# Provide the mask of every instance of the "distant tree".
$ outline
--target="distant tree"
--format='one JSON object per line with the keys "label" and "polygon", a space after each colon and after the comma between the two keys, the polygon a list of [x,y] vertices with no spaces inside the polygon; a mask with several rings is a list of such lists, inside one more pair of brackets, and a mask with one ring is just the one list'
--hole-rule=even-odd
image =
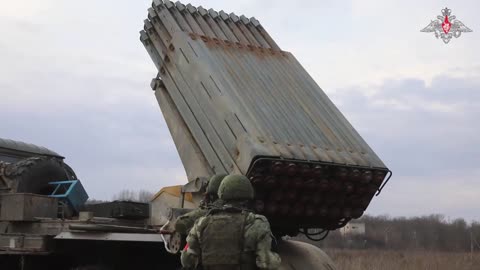
{"label": "distant tree", "polygon": [[138,193],[138,201],[140,202],[144,202],[146,203],[151,201],[154,195],[155,194],[151,192],[146,190],[140,190]]}
{"label": "distant tree", "polygon": [[136,201],[137,195],[136,197],[135,191],[129,190],[122,190],[117,194],[113,196],[113,200],[120,201]]}
{"label": "distant tree", "polygon": [[145,203],[150,202],[154,194],[152,192],[145,190],[136,191],[128,190],[122,190],[117,194],[113,196],[113,200],[119,201],[123,201],[140,202]]}
{"label": "distant tree", "polygon": [[[388,216],[378,216],[376,217],[367,215],[356,221],[365,223],[366,233],[364,236],[349,236],[343,237],[336,231],[330,233],[329,237],[322,241],[314,244],[323,248],[369,248],[403,250],[429,250],[463,252],[471,250],[472,245],[475,251],[480,251],[480,223],[476,222],[469,224],[463,219],[448,220],[442,215],[433,215],[407,218],[403,217],[392,218]],[[310,241],[300,234],[297,239],[304,241]]]}

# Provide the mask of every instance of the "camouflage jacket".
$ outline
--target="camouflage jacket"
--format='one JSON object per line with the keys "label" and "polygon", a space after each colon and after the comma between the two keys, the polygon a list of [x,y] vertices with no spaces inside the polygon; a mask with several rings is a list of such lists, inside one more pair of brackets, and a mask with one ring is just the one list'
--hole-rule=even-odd
{"label": "camouflage jacket", "polygon": [[175,231],[178,232],[183,235],[188,235],[189,232],[197,219],[207,214],[209,210],[216,208],[220,208],[224,205],[223,204],[222,200],[219,199],[214,202],[210,204],[206,205],[201,204],[199,208],[193,210],[179,217],[178,218],[175,224]]}
{"label": "camouflage jacket", "polygon": [[[281,261],[279,255],[271,251],[271,247],[272,237],[269,223],[265,217],[248,212],[246,215],[243,236],[243,254],[251,254],[252,258],[252,265],[250,269],[275,269],[279,268]],[[207,225],[209,219],[205,216],[200,218],[196,221],[187,238],[188,248],[181,253],[181,261],[184,269],[196,269],[200,263],[202,256],[202,247],[205,243],[201,243],[202,235]],[[232,245],[232,243],[225,243],[225,245]],[[222,247],[217,248],[222,249]]]}

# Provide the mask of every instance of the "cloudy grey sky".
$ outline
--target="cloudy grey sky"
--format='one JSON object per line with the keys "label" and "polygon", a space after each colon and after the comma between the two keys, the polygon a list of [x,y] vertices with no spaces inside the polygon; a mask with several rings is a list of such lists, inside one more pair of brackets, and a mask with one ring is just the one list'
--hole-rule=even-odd
{"label": "cloudy grey sky", "polygon": [[[480,21],[478,1],[392,1],[354,0],[350,1],[316,0],[297,1],[271,0],[253,1],[191,0],[192,4],[257,17],[283,49],[293,53],[377,153],[394,172],[394,177],[381,196],[376,198],[369,209],[370,214],[417,215],[435,213],[480,220],[480,128],[478,124],[480,113]],[[149,85],[156,73],[155,68],[137,37],[151,1],[104,0],[100,1],[27,0],[23,1],[0,0],[0,112],[3,116],[0,137],[26,141],[49,147],[65,156],[82,180],[92,198],[107,199],[122,189],[146,189],[155,191],[166,185],[183,184],[186,177],[167,128]],[[474,30],[445,45],[431,34],[419,33],[447,5],[457,17]]]}

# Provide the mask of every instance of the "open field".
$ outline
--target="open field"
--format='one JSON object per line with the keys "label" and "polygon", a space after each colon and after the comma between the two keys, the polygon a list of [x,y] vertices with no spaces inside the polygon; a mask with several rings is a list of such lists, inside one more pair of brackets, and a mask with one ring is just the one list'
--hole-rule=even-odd
{"label": "open field", "polygon": [[326,251],[332,258],[336,264],[339,270],[480,270],[480,253],[474,253],[472,257],[470,253],[450,253],[422,251],[390,251],[368,250],[363,251],[343,250],[327,250]]}

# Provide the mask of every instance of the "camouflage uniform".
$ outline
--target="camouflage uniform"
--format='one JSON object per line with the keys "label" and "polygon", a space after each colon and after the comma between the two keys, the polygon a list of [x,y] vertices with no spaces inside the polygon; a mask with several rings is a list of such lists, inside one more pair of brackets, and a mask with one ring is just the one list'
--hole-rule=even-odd
{"label": "camouflage uniform", "polygon": [[248,179],[242,176],[227,176],[219,188],[219,196],[227,203],[222,209],[213,209],[205,216],[200,218],[196,221],[187,238],[188,248],[182,252],[181,261],[184,269],[195,269],[201,264],[204,270],[218,270],[235,269],[239,270],[270,269],[277,269],[280,265],[280,257],[275,253],[271,251],[272,238],[269,223],[264,216],[251,213],[239,207],[241,200],[249,200],[253,198],[253,189]]}
{"label": "camouflage uniform", "polygon": [[191,211],[179,217],[178,218],[175,224],[175,231],[180,233],[180,234],[185,236],[187,235],[197,219],[206,215],[210,209],[220,208],[223,207],[223,201],[219,199],[214,202],[210,204],[206,205],[202,205],[198,208]]}
{"label": "camouflage uniform", "polygon": [[206,189],[206,194],[209,198],[208,202],[203,201],[198,208],[179,217],[175,224],[175,231],[185,236],[187,235],[197,219],[207,214],[208,210],[214,208],[223,207],[223,202],[217,198],[218,189],[223,179],[226,175],[222,174],[218,174],[213,176],[210,180]]}

